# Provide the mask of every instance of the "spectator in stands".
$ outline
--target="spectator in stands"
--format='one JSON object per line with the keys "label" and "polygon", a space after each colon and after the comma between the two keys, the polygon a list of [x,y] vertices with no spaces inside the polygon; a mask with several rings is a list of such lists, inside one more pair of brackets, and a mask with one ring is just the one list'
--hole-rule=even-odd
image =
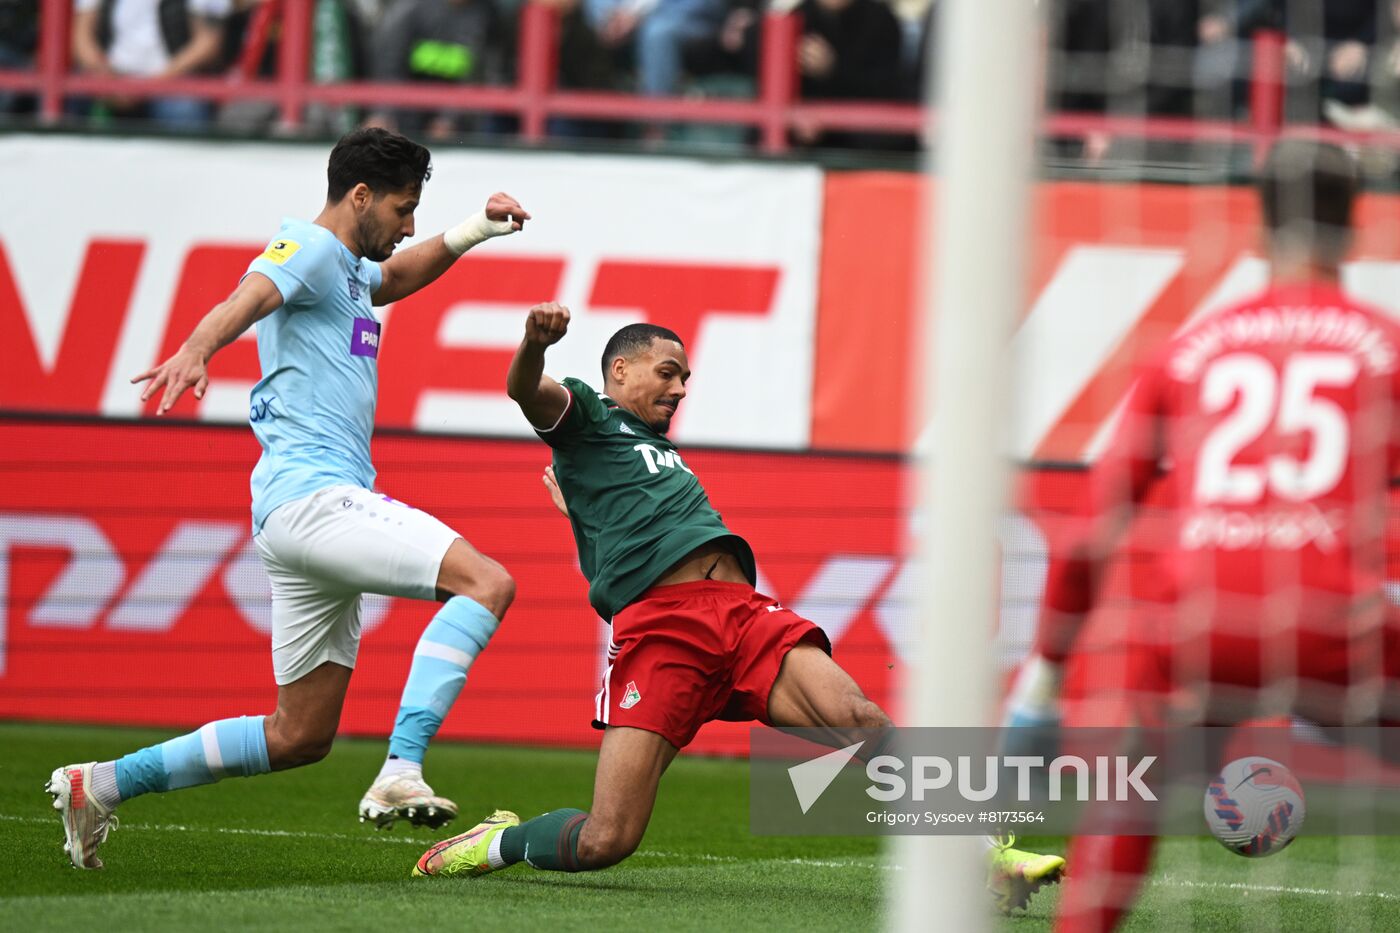
{"label": "spectator in stands", "polygon": [[[901,27],[889,5],[881,0],[804,0],[795,11],[802,17],[803,31],[796,50],[802,98],[809,100],[897,100],[907,95],[902,62],[903,37]],[[796,128],[795,135],[800,143],[835,148],[910,149],[911,141],[902,137],[861,132],[829,131],[813,126]]]}
{"label": "spectator in stands", "polygon": [[[581,0],[526,0],[544,5],[554,10],[559,22],[558,85],[561,89],[578,90],[614,91],[619,89],[621,78],[614,50],[604,44],[599,36],[589,25]],[[609,138],[621,135],[623,128],[619,123],[553,115],[548,121],[547,131],[550,136],[576,138]]]}
{"label": "spectator in stands", "polygon": [[[752,99],[757,95],[759,51],[765,8],[776,13],[781,3],[790,7],[795,0],[776,0],[771,6],[764,0],[727,0],[727,9],[718,31],[684,42],[682,49],[682,64],[688,79],[686,91],[689,96],[716,99]],[[692,123],[671,129],[669,138],[690,146],[716,151],[743,151],[758,137],[754,127],[730,124],[704,124]]]}
{"label": "spectator in stands", "polygon": [[937,19],[941,5],[935,0],[890,0],[891,9],[900,25],[902,37],[901,60],[904,87],[902,96],[908,101],[915,102],[933,99],[929,96],[931,72],[937,45]]}
{"label": "spectator in stands", "polygon": [[1288,117],[1301,122],[1316,122],[1324,108],[1331,111],[1334,106],[1355,107],[1366,103],[1369,97],[1368,76],[1377,35],[1378,11],[1377,0],[1327,0],[1317,3],[1295,3],[1284,0],[1215,0],[1210,11],[1199,22],[1201,49],[1197,67],[1198,82],[1208,90],[1228,82],[1234,86],[1229,116],[1238,116],[1246,98],[1243,90],[1252,70],[1252,40],[1259,29],[1281,30],[1286,36],[1285,55],[1289,85]]}
{"label": "spectator in stands", "polygon": [[712,33],[688,40],[683,44],[683,62],[686,72],[692,75],[725,75],[742,76],[753,86],[757,77],[760,35],[764,3],[760,0],[730,0],[719,29]]}
{"label": "spectator in stands", "polygon": [[[909,48],[921,41],[926,27],[920,23],[909,37],[886,0],[805,0],[793,10],[803,23],[794,63],[801,80],[800,97],[813,100],[905,100],[918,97],[915,87],[923,59]],[[740,75],[749,81],[749,94],[754,91],[764,10],[762,0],[730,0],[730,8],[717,34],[685,45],[686,69],[698,75]],[[841,148],[912,150],[912,138],[876,133],[828,132],[816,124],[798,127],[793,134],[799,145]],[[930,5],[921,2],[911,15],[930,16]]]}
{"label": "spectator in stands", "polygon": [[[761,29],[766,6],[770,12],[784,12],[782,3],[770,5],[761,0],[729,0],[729,8],[720,30],[713,36],[686,45],[684,59],[686,70],[692,74],[708,75],[719,74],[745,76],[752,86],[756,84]],[[913,101],[922,99],[928,66],[931,61],[934,44],[934,20],[938,0],[889,0],[889,6],[899,26],[901,42],[898,52],[902,74],[899,98]],[[789,8],[797,5],[795,0],[783,0]]]}
{"label": "spectator in stands", "polygon": [[1274,0],[1210,0],[1205,6],[1197,25],[1198,51],[1194,68],[1195,82],[1200,93],[1199,115],[1227,119],[1242,118],[1248,100],[1247,85],[1252,67],[1251,44],[1254,34],[1261,29],[1282,29],[1281,11]]}
{"label": "spectator in stands", "polygon": [[[1200,9],[1207,0],[1144,0],[1116,5],[1105,0],[1068,0],[1053,7],[1050,28],[1050,59],[1049,106],[1054,111],[1132,116],[1190,116],[1195,104],[1193,69]],[[1115,140],[1103,132],[1091,132],[1079,139],[1056,140],[1054,144],[1064,155],[1077,156],[1090,163],[1099,162],[1128,140]],[[1154,144],[1150,158],[1172,160],[1183,158],[1178,145]],[[1147,152],[1133,152],[1131,158],[1147,158]]]}
{"label": "spectator in stands", "polygon": [[[1048,42],[1048,109],[1058,112],[1079,112],[1102,113],[1107,111],[1110,84],[1108,66],[1111,43],[1108,6],[1105,0],[1064,0],[1049,7]],[[1051,140],[1052,148],[1067,157],[1079,157],[1090,163],[1098,162],[1108,149],[1109,139],[1105,134],[1093,134],[1080,139]]]}
{"label": "spectator in stands", "polygon": [[[0,69],[28,69],[33,66],[38,34],[37,25],[38,0],[0,0]],[[33,96],[0,90],[0,115],[29,111],[33,108]]]}
{"label": "spectator in stands", "polygon": [[724,0],[582,0],[584,15],[591,29],[605,47],[616,50],[632,49],[637,67],[637,90],[646,96],[668,96],[680,93],[682,80],[682,48],[686,43],[701,41],[717,34],[725,17],[726,7]]}
{"label": "spectator in stands", "polygon": [[[1329,105],[1324,101],[1325,114],[1330,121],[1345,129],[1365,131],[1392,130],[1400,127],[1400,0],[1388,0],[1386,13],[1380,24],[1378,41],[1371,54],[1369,72],[1371,99],[1370,104],[1349,107],[1335,103]],[[1400,161],[1393,149],[1385,148],[1364,153],[1363,166],[1380,174],[1393,174]]]}
{"label": "spectator in stands", "polygon": [[[1322,101],[1333,101],[1352,106],[1366,103],[1370,96],[1367,77],[1372,51],[1376,43],[1378,10],[1376,0],[1327,0],[1315,9],[1308,5],[1275,0],[1284,7],[1284,21],[1288,37],[1289,66],[1306,80],[1319,82],[1318,95]],[[1306,108],[1295,115],[1307,121],[1317,120],[1317,103],[1305,102]]]}
{"label": "spectator in stands", "polygon": [[1141,112],[1155,116],[1192,116],[1195,108],[1194,58],[1198,44],[1202,2],[1198,0],[1149,0],[1145,9],[1139,8],[1136,16],[1127,11],[1126,28],[1131,36],[1129,52],[1137,57],[1134,63],[1141,88],[1138,106]]}
{"label": "spectator in stands", "polygon": [[[382,81],[415,81],[464,84],[499,84],[504,82],[504,28],[500,14],[491,0],[402,0],[388,9],[372,41],[372,77]],[[415,138],[441,140],[454,137],[469,129],[481,129],[480,121],[469,121],[468,115],[452,110],[381,109],[372,116],[370,122]]]}
{"label": "spectator in stands", "polygon": [[[221,65],[223,20],[231,10],[230,0],[75,0],[75,18],[72,31],[72,52],[75,63],[82,73],[107,76],[186,77],[209,73]],[[212,115],[212,105],[201,98],[169,97],[138,101],[120,97],[105,99],[102,103],[115,117],[146,119],[165,129],[188,132],[204,129]]]}
{"label": "spectator in stands", "polygon": [[900,27],[890,7],[880,0],[805,0],[796,8],[803,21],[803,31],[798,43],[797,56],[803,97],[811,99],[896,99],[900,94],[899,69],[902,38]]}
{"label": "spectator in stands", "polygon": [[1111,49],[1108,8],[1104,0],[1065,0],[1049,8],[1049,84],[1052,110],[1099,112],[1105,110],[1109,83],[1107,71],[1108,55]]}
{"label": "spectator in stands", "polygon": [[[379,19],[378,4],[372,0],[314,0],[307,77],[316,85],[364,78],[370,50],[367,37],[374,34]],[[272,0],[234,0],[234,12],[225,21],[223,55],[231,70],[245,80],[277,78],[280,9]],[[215,126],[223,133],[260,136],[275,132],[281,111],[279,102],[261,99],[232,99],[221,105]],[[311,103],[304,108],[302,129],[309,134],[341,137],[360,123],[360,107]]]}
{"label": "spectator in stands", "polygon": [[1385,117],[1373,128],[1394,128],[1400,124],[1400,0],[1391,0],[1388,4],[1388,17],[1383,21],[1385,40],[1378,45],[1373,60],[1371,75],[1377,108]]}

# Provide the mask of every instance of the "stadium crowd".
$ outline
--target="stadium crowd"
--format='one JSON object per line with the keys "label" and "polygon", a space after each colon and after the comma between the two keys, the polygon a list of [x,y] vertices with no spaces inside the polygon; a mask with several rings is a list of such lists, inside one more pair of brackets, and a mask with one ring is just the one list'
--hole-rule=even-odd
{"label": "stadium crowd", "polygon": [[[562,89],[749,99],[757,94],[762,17],[768,11],[801,17],[794,62],[802,100],[916,101],[922,96],[929,67],[939,0],[623,0],[314,0],[309,80],[320,82],[355,79],[494,85],[515,84],[519,19],[525,3],[545,4],[560,17],[557,84]],[[1385,129],[1400,125],[1400,3],[1395,0],[1319,0],[1308,5],[1275,0],[1054,0],[1049,6],[1047,105],[1055,111],[1239,119],[1247,116],[1253,40],[1264,29],[1283,36],[1287,87],[1285,118],[1293,122],[1329,122],[1347,129]],[[277,29],[250,28],[266,0],[73,0],[71,68],[90,75],[185,76],[241,72],[246,77],[275,73]],[[273,104],[234,100],[220,107],[203,100],[174,97],[141,102],[116,98],[69,101],[68,115],[98,122],[143,118],[167,130],[259,132],[273,126]],[[374,107],[363,112],[338,109],[313,114],[312,125],[337,133],[359,122],[395,128],[437,143],[469,134],[510,134],[514,118],[458,110],[429,112]],[[743,143],[751,133],[738,129],[626,125],[613,121],[554,118],[548,130],[555,137],[706,138]],[[0,0],[0,68],[33,68],[37,56],[39,0]],[[913,149],[915,141],[890,135],[828,131],[814,124],[793,129],[795,146]],[[0,116],[15,119],[33,111],[34,100],[18,92],[0,92]],[[1090,136],[1078,151],[1089,160],[1100,158],[1110,141]]]}

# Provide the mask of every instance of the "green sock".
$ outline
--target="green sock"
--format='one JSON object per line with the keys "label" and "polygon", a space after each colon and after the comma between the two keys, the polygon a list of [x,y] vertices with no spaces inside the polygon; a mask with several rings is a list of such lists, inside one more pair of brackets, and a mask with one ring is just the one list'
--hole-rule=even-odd
{"label": "green sock", "polygon": [[564,808],[549,812],[503,831],[501,835],[499,853],[508,865],[524,860],[536,869],[556,871],[573,872],[581,870],[578,860],[577,849],[578,840],[582,827],[588,816],[586,812],[572,808]]}

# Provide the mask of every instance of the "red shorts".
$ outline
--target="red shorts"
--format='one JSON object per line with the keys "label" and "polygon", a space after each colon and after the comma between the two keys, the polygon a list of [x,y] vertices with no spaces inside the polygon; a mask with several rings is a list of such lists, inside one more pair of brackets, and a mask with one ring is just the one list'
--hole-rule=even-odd
{"label": "red shorts", "polygon": [[606,671],[595,704],[594,727],[621,726],[656,732],[678,748],[686,746],[705,722],[715,720],[767,722],[767,701],[786,653],[806,641],[830,653],[830,642],[820,628],[747,585],[707,580],[651,588],[613,617]]}

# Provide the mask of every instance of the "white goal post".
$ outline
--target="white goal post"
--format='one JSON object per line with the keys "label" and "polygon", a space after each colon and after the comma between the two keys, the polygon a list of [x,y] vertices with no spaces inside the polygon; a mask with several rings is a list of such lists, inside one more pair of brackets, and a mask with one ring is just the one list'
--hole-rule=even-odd
{"label": "white goal post", "polygon": [[[924,252],[933,287],[926,289],[925,337],[919,358],[911,363],[923,374],[924,412],[933,412],[932,446],[923,451],[917,500],[924,530],[916,614],[919,635],[904,694],[905,726],[985,726],[992,720],[994,696],[991,642],[996,614],[997,528],[1005,503],[1010,472],[1005,444],[1009,394],[1008,339],[1023,301],[1029,232],[1030,175],[1035,145],[1036,91],[1043,59],[1037,44],[1041,34],[1034,0],[939,0],[937,63],[938,103],[928,173],[936,189]],[[991,910],[984,895],[985,845],[979,838],[897,836],[890,882],[889,926],[900,932],[935,929],[974,931],[987,927]]]}

